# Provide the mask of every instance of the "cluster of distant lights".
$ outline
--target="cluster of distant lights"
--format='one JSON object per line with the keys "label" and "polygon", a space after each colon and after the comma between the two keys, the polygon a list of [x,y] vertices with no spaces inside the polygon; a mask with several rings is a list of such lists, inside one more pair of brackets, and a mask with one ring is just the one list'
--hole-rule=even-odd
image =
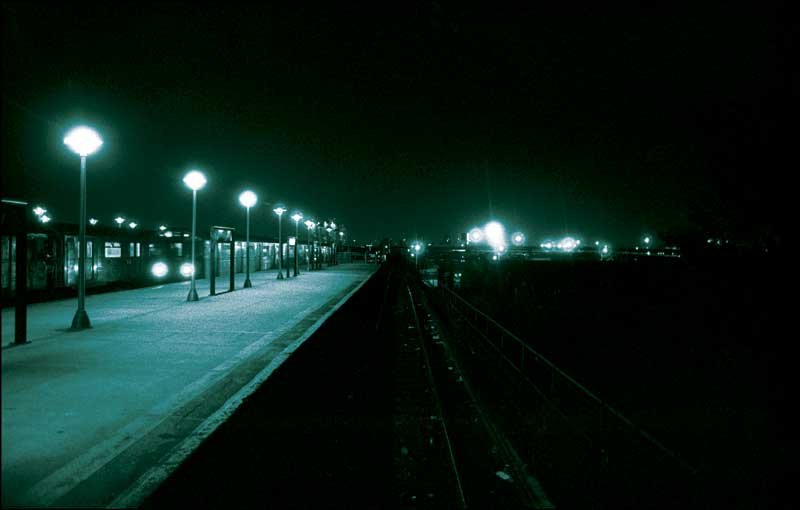
{"label": "cluster of distant lights", "polygon": [[[475,227],[468,232],[467,239],[468,244],[477,244],[485,242],[494,249],[493,260],[496,260],[506,252],[508,248],[504,226],[495,220],[486,224],[483,228]],[[546,240],[539,244],[540,249],[550,251],[555,250],[567,253],[573,252],[581,247],[582,240],[568,236],[558,240]],[[509,243],[515,246],[523,246],[526,242],[526,237],[524,233],[518,231],[511,234]],[[611,250],[608,244],[595,241],[595,247],[601,254],[606,255]],[[651,241],[649,235],[643,239],[648,246]]]}

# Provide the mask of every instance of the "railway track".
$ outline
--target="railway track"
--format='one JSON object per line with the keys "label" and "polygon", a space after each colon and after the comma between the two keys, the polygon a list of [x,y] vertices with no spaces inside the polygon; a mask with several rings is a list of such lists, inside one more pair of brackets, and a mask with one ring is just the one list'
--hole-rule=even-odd
{"label": "railway track", "polygon": [[[418,471],[426,476],[415,478],[411,475],[415,461],[411,450],[402,448],[397,480],[403,483],[402,497],[414,493],[424,494],[433,506],[441,507],[443,503],[452,508],[482,508],[489,507],[522,508],[554,508],[538,483],[530,474],[511,444],[498,430],[477,398],[450,347],[450,342],[434,310],[427,302],[421,289],[415,281],[404,274],[401,281],[395,283],[397,296],[393,313],[406,323],[405,334],[398,332],[396,395],[395,415],[405,420],[404,426],[398,427],[398,438],[413,445],[415,451],[422,453],[423,462],[437,465]],[[404,498],[403,503],[417,503]]]}

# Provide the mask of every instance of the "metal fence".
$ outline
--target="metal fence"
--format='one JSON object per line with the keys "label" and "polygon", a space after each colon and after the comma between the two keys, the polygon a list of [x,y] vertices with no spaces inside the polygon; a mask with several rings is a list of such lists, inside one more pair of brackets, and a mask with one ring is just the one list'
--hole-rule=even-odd
{"label": "metal fence", "polygon": [[660,507],[669,502],[687,507],[697,503],[698,490],[697,471],[674,452],[628,419],[621,413],[565,373],[519,338],[449,288],[439,285],[432,291],[437,295],[461,342],[467,342],[472,350],[479,349],[479,355],[495,359],[532,390],[537,406],[532,414],[529,409],[519,415],[530,421],[523,427],[516,426],[506,433],[522,437],[515,446],[526,452],[529,464],[540,479],[565,484],[575,493],[572,503],[581,505],[590,500],[595,507],[616,506],[647,507],[650,500]]}

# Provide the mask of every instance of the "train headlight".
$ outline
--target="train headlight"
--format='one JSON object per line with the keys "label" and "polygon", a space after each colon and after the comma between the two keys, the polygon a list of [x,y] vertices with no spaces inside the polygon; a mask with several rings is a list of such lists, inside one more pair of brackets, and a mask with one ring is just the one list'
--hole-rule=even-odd
{"label": "train headlight", "polygon": [[190,263],[185,263],[180,266],[180,273],[185,277],[189,277],[193,274],[194,270],[193,265]]}
{"label": "train headlight", "polygon": [[162,262],[157,262],[152,266],[151,271],[153,275],[159,278],[166,276],[168,272],[168,268],[166,264]]}

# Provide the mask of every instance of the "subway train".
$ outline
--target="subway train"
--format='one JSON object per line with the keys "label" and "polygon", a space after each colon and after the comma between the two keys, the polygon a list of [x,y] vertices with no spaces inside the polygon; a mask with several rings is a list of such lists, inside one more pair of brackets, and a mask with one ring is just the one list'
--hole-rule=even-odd
{"label": "subway train", "polygon": [[[185,280],[191,277],[191,233],[184,230],[152,230],[95,226],[87,226],[86,281],[87,292],[138,287]],[[27,287],[31,302],[74,294],[78,278],[79,240],[78,225],[65,223],[31,224],[27,234]],[[215,227],[209,232],[197,235],[195,261],[197,278],[207,278],[212,261],[212,242],[214,246],[213,264],[216,276],[229,275],[231,263],[230,252],[234,251],[233,264],[235,273],[245,272],[245,241],[235,239],[235,231]],[[277,239],[250,235],[250,272],[278,269],[279,251]],[[15,260],[16,236],[2,234],[2,299],[5,306],[15,294],[16,265]],[[330,245],[318,243],[312,240],[311,250],[305,242],[298,245],[298,264],[301,269],[307,267],[308,257],[325,264],[329,263],[333,251]],[[283,242],[284,267],[293,264],[295,247]]]}

